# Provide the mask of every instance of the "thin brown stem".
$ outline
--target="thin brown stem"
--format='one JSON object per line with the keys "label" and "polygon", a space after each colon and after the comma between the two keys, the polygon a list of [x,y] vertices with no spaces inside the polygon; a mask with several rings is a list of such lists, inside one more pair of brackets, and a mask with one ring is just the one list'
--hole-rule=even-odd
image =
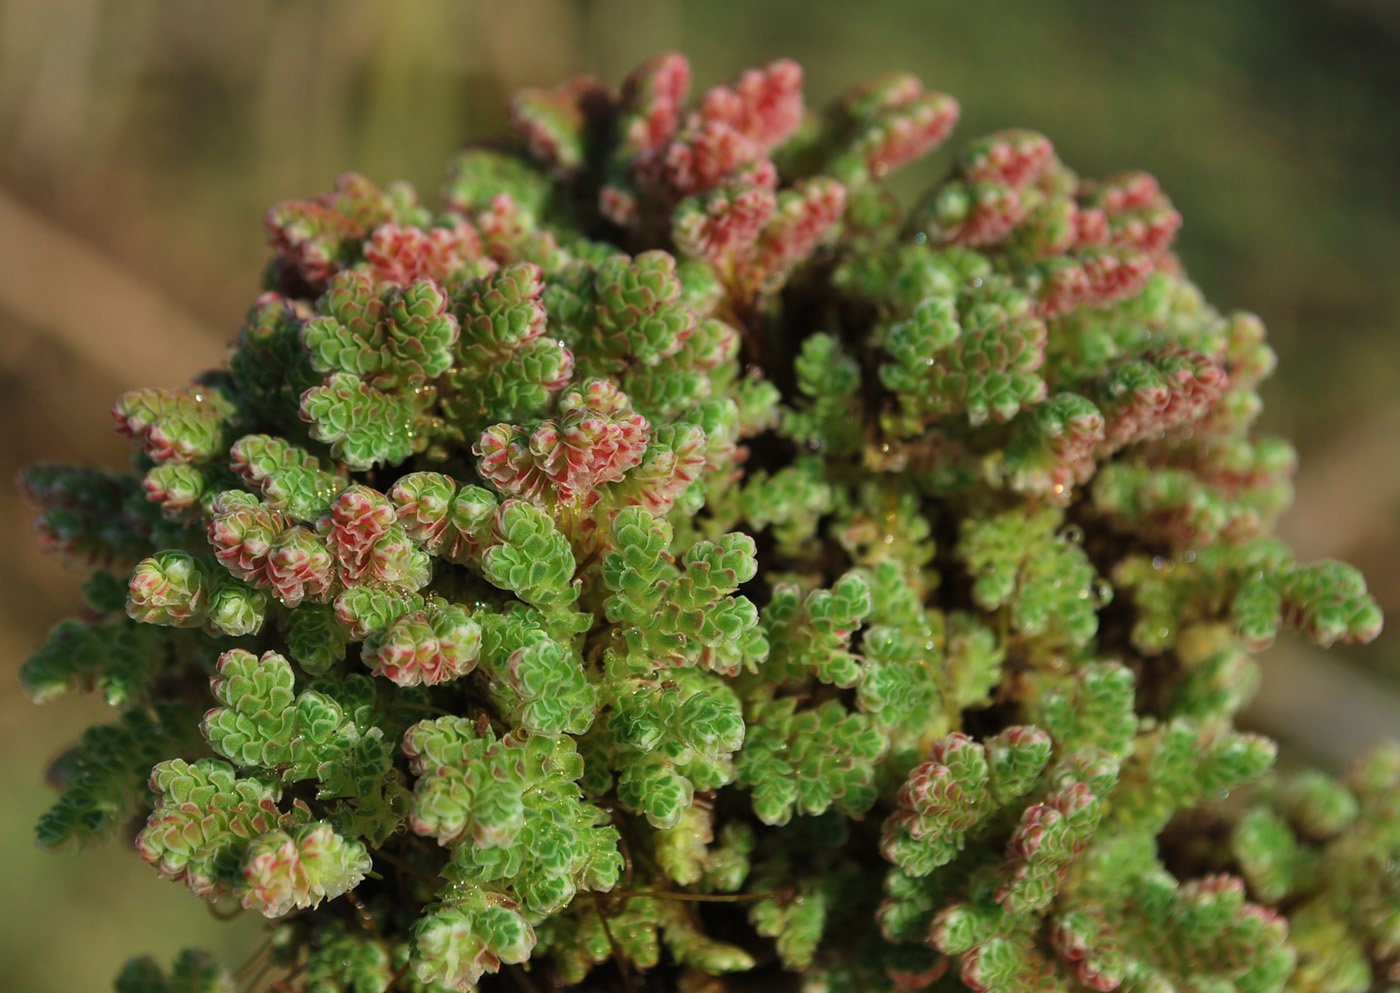
{"label": "thin brown stem", "polygon": [[263,981],[272,967],[271,960],[265,960],[248,981],[247,989],[250,991],[256,991],[260,989]]}
{"label": "thin brown stem", "polygon": [[221,909],[220,906],[214,903],[208,904],[209,913],[217,920],[221,922],[231,921],[242,913],[242,908],[235,904],[227,909]]}
{"label": "thin brown stem", "polygon": [[669,891],[627,891],[616,891],[613,895],[619,898],[652,898],[691,902],[735,903],[760,901],[775,898],[773,893],[744,894],[694,894]]}
{"label": "thin brown stem", "polygon": [[236,984],[242,984],[268,957],[272,953],[273,943],[270,935],[239,969],[235,973],[233,978]]}
{"label": "thin brown stem", "polygon": [[417,710],[435,714],[442,716],[453,716],[451,711],[429,704],[405,701],[396,701],[391,706],[396,709],[406,709]]}
{"label": "thin brown stem", "polygon": [[371,933],[376,940],[382,943],[384,940],[376,921],[364,903],[352,889],[345,894],[346,899],[354,906],[357,912],[358,920],[362,928]]}
{"label": "thin brown stem", "polygon": [[385,993],[391,993],[391,991],[398,991],[402,993],[403,988],[400,984],[410,968],[411,960],[405,962],[395,973],[386,989]]}
{"label": "thin brown stem", "polygon": [[[619,829],[618,834],[620,851],[624,861],[624,886],[630,890],[633,880],[634,869],[630,845],[625,832]],[[614,821],[618,820],[614,816]]]}
{"label": "thin brown stem", "polygon": [[381,858],[386,862],[403,872],[411,875],[432,886],[437,887],[442,881],[412,866],[395,856],[389,854],[381,849],[371,849],[372,857]]}
{"label": "thin brown stem", "polygon": [[294,969],[286,975],[274,980],[272,985],[269,989],[271,993],[291,993],[295,988],[293,985],[294,981],[298,979],[305,970],[304,964]]}
{"label": "thin brown stem", "polygon": [[501,971],[510,977],[511,981],[525,993],[539,993],[538,987],[530,980],[528,973],[525,969],[517,965],[508,965]]}
{"label": "thin brown stem", "polygon": [[597,891],[589,893],[594,903],[605,935],[622,978],[625,993],[633,993],[633,989],[629,965],[626,957],[616,939],[610,926],[604,903]]}

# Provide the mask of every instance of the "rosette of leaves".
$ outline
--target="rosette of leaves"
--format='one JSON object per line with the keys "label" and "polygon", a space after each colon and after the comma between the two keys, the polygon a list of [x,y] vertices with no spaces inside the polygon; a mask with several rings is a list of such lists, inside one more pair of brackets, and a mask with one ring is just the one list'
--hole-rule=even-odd
{"label": "rosette of leaves", "polygon": [[511,105],[513,136],[455,157],[439,206],[349,173],[325,195],[279,204],[266,215],[273,257],[224,371],[122,395],[113,414],[135,451],[126,471],[40,465],[20,478],[44,548],[92,571],[84,616],[61,623],[21,669],[35,700],[93,689],[120,711],[54,763],[60,798],[38,827],[44,847],[82,846],[142,820],[136,847],[158,873],[211,900],[278,918],[268,951],[239,973],[187,952],[169,969],[138,958],[118,978],[121,993],[373,993],[515,988],[722,990],[794,984],[812,993],[1067,990],[1355,993],[1400,981],[1400,893],[1394,884],[1400,760],[1383,746],[1341,782],[1315,773],[1272,777],[1276,744],[1234,726],[1263,671],[1251,655],[1282,635],[1324,644],[1373,639],[1382,618],[1359,573],[1340,562],[1302,563],[1268,531],[1288,500],[1293,448],[1253,432],[1273,356],[1258,318],[1214,310],[1171,252],[1181,217],[1146,173],[1080,178],[1042,134],[1013,128],[966,143],[943,178],[906,212],[883,181],[948,138],[959,104],[902,73],[857,86],[820,113],[805,107],[801,68],[781,59],[689,99],[689,63],[668,54],[643,64],[615,91],[588,79],[522,93]]}

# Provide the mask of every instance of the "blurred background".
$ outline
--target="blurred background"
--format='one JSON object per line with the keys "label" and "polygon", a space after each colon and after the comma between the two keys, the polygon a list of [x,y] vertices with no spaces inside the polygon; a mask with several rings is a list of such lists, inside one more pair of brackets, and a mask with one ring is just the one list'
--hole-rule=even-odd
{"label": "blurred background", "polygon": [[[809,101],[819,105],[862,78],[899,67],[960,98],[965,113],[953,144],[993,129],[1021,124],[1050,134],[1067,163],[1088,176],[1136,166],[1155,173],[1186,219],[1177,245],[1188,269],[1217,307],[1259,312],[1281,357],[1280,371],[1266,387],[1264,430],[1293,438],[1301,453],[1297,500],[1282,529],[1304,559],[1335,555],[1361,565],[1382,605],[1400,619],[1400,9],[1396,0],[1247,0],[1124,4],[1115,0],[886,0],[509,0],[0,0],[0,477],[43,459],[120,465],[128,447],[111,429],[110,401],[128,387],[183,384],[195,371],[218,364],[256,291],[265,254],[262,210],[277,200],[320,193],[346,168],[382,181],[406,177],[431,197],[446,157],[464,141],[502,131],[508,93],[585,71],[615,85],[638,60],[669,48],[688,51],[702,89],[777,55],[797,58],[807,70]],[[42,770],[89,723],[110,718],[96,700],[64,699],[36,708],[19,693],[16,670],[51,625],[74,610],[80,577],[40,557],[28,534],[29,514],[10,485],[0,492],[0,736],[0,986],[10,992],[105,990],[125,957],[203,943],[236,965],[253,945],[257,921],[224,924],[117,845],[78,858],[37,852],[31,825],[50,801]],[[1400,733],[1400,621],[1373,646],[1321,655],[1290,644],[1271,650],[1251,725],[1283,739],[1288,756],[1336,768],[1379,735]],[[910,196],[946,168],[947,154],[899,179]]]}

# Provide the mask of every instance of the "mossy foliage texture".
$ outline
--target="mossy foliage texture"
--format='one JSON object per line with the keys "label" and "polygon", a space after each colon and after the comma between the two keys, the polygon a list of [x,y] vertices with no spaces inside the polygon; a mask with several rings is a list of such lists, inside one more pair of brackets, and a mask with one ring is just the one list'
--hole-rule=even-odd
{"label": "mossy foliage texture", "polygon": [[1274,358],[1258,318],[1212,309],[1172,254],[1180,216],[1149,174],[1078,177],[1039,133],[1010,129],[969,142],[912,211],[899,207],[882,180],[944,142],[960,114],[957,101],[899,73],[857,87],[820,115],[804,107],[800,67],[779,60],[691,99],[688,62],[669,54],[642,65],[615,93],[588,79],[514,98],[514,138],[463,151],[450,165],[440,208],[357,175],[266,215],[274,254],[227,366],[183,386],[126,392],[113,409],[136,454],[125,472],[42,465],[22,475],[45,548],[92,569],[83,617],[62,623],[22,669],[37,701],[72,690],[99,691],[114,708],[54,769],[63,793],[37,831],[49,849],[129,836],[154,870],[208,900],[273,918],[268,946],[236,976],[200,953],[125,968],[120,993],[469,991],[475,988],[723,991],[774,987],[817,993],[1108,991],[1131,993],[1360,993],[1400,979],[1400,747],[1378,749],[1345,778],[1271,774],[1276,745],[1233,724],[1261,675],[1251,656],[1284,631],[1321,645],[1374,638],[1382,619],[1358,572],[1338,562],[1298,563],[1269,530],[1289,499],[1293,449],[1251,431]]}

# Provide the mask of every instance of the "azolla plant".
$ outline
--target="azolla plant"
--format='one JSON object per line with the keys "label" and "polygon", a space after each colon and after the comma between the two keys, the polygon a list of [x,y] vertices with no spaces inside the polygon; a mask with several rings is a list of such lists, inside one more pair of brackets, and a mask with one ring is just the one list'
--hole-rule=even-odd
{"label": "azolla plant", "polygon": [[1268,531],[1288,499],[1293,449],[1250,432],[1274,358],[1258,319],[1208,306],[1170,250],[1181,218],[1148,174],[1079,178],[1039,133],[1010,129],[971,142],[912,212],[901,211],[881,180],[944,142],[959,115],[956,101],[900,74],[854,89],[823,115],[805,109],[799,67],[779,60],[688,102],[689,64],[673,54],[643,64],[616,93],[586,79],[514,99],[515,140],[466,151],[451,164],[440,210],[351,174],[323,196],[276,205],[266,217],[275,254],[225,371],[121,396],[113,412],[136,452],[128,472],[43,465],[23,475],[46,547],[92,568],[84,618],[63,623],[22,670],[34,698],[95,689],[120,713],[57,762],[63,794],[38,827],[45,848],[129,836],[154,870],[208,900],[274,918],[268,944],[237,977],[192,951],[172,967],[136,960],[117,981],[122,993],[520,989],[902,991],[1363,991],[1400,978],[1400,747],[1376,750],[1347,777],[1270,774],[1276,744],[1233,725],[1260,676],[1252,655],[1285,630],[1322,645],[1374,638],[1382,621],[1357,572],[1337,562],[1299,564]]}

